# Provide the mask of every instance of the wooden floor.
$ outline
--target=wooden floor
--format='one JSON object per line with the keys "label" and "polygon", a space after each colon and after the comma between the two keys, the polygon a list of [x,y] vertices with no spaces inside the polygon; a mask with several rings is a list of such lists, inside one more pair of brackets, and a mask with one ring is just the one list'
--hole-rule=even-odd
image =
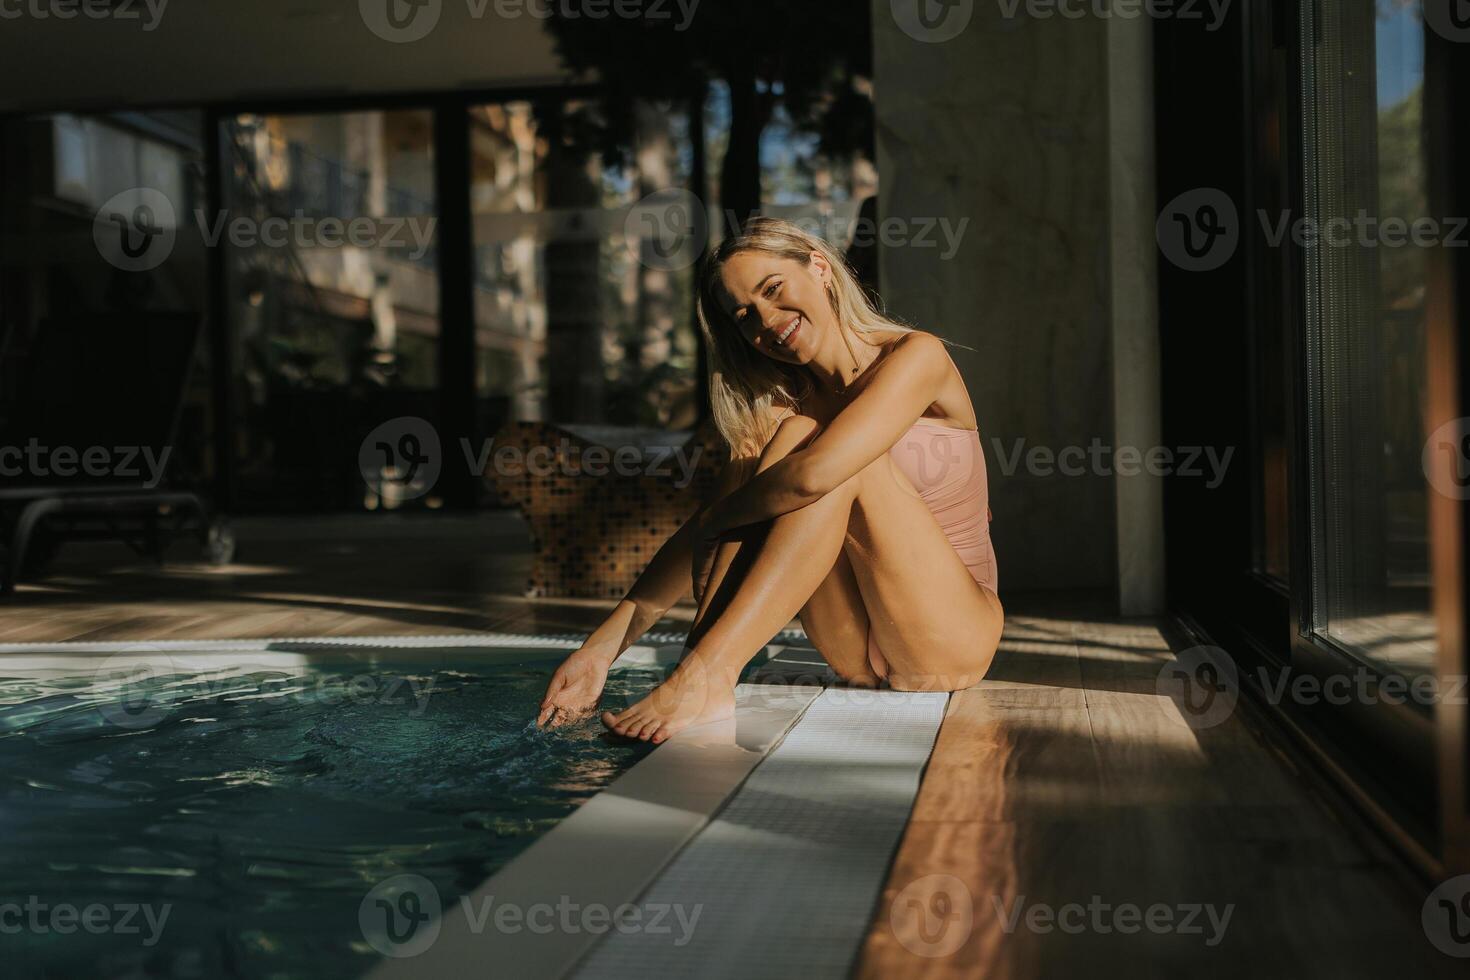
{"label": "wooden floor", "polygon": [[[1447,975],[1457,964],[1430,948],[1418,922],[1424,895],[1391,870],[1386,858],[1348,830],[1260,736],[1246,709],[1215,728],[1195,732],[1154,684],[1171,648],[1155,624],[1111,620],[1095,599],[1007,597],[1008,624],[1001,655],[988,681],[954,697],[857,971],[861,977],[1176,977],[1180,976],[1365,977]],[[520,594],[529,565],[524,525],[506,514],[467,518],[242,522],[240,563],[217,569],[189,559],[189,548],[161,568],[108,545],[64,551],[49,577],[0,602],[0,642],[422,634],[487,630],[582,630],[597,624],[609,602],[527,600]],[[1126,905],[1180,923],[1201,931],[1153,931],[1117,911]],[[1203,907],[1230,914],[1221,939]],[[676,609],[666,625],[687,626],[691,609]],[[1045,932],[1048,912],[1063,919]]]}
{"label": "wooden floor", "polygon": [[[1072,611],[1063,604],[1054,615],[1011,616],[992,677],[952,698],[912,816],[863,952],[859,977],[1033,978],[1052,977],[1324,977],[1465,976],[1464,965],[1434,950],[1419,923],[1427,894],[1349,822],[1340,822],[1306,777],[1265,744],[1258,718],[1242,703],[1223,724],[1195,731],[1155,683],[1172,650],[1158,626]],[[1195,905],[1197,933],[1164,927],[1166,915],[1179,926]],[[1156,931],[1140,913],[1157,905]],[[1219,921],[1231,910],[1223,931],[1211,925],[1209,905]]]}
{"label": "wooden floor", "polygon": [[[67,546],[40,581],[21,584],[14,597],[0,600],[0,643],[123,640],[440,634],[481,630],[581,630],[596,626],[611,607],[610,600],[529,600],[522,595],[530,565],[527,529],[518,516],[498,512],[467,518],[450,516],[319,519],[283,518],[237,522],[241,542],[237,563],[218,568],[202,563],[187,542],[175,546],[164,566],[138,558],[121,545],[83,544]],[[687,625],[693,609],[675,608],[667,621]]]}

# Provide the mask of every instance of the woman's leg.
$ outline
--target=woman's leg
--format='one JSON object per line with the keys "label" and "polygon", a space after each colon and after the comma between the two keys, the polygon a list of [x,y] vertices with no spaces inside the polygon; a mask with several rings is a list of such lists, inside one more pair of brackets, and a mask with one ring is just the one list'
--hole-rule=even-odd
{"label": "woman's leg", "polygon": [[736,591],[718,615],[708,618],[708,627],[670,677],[646,698],[618,715],[604,711],[603,722],[613,731],[632,737],[660,741],[689,725],[718,720],[733,715],[735,685],[744,666],[756,652],[800,611],[829,573],[843,545],[850,510],[856,491],[856,477],[802,509],[771,520],[763,540],[743,578],[726,580]]}
{"label": "woman's leg", "polygon": [[[872,673],[867,654],[868,618],[852,567],[845,554],[839,552],[833,566],[800,612],[800,620],[809,640],[842,680],[860,686],[876,686],[880,679]],[[697,611],[685,645],[694,649],[711,624],[716,621],[741,587],[757,552],[763,547],[770,521],[741,530],[734,538],[721,540],[707,585],[696,583]],[[722,496],[732,492],[749,479],[809,442],[820,428],[814,419],[799,417],[791,420],[763,451],[759,459],[737,460],[725,469],[716,492]]]}
{"label": "woman's leg", "polygon": [[621,734],[660,741],[687,726],[730,716],[734,706],[733,689],[742,667],[776,632],[807,606],[828,579],[845,550],[870,621],[868,625],[892,665],[891,684],[909,689],[951,690],[977,683],[988,667],[999,639],[1001,621],[998,603],[975,583],[922,500],[885,454],[820,500],[771,521],[743,576],[728,574],[719,587],[729,600],[712,608],[692,649],[668,680],[645,699],[619,714],[604,712],[604,723]]}

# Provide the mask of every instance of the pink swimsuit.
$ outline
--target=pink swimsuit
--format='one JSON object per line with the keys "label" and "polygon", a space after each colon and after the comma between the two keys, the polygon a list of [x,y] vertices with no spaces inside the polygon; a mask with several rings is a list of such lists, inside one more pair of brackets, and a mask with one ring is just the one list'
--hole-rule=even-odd
{"label": "pink swimsuit", "polygon": [[988,481],[983,451],[977,430],[953,428],[938,420],[921,418],[890,448],[890,455],[919,493],[975,580],[998,592],[998,576],[995,556],[989,533]]}
{"label": "pink swimsuit", "polygon": [[[921,418],[890,448],[890,456],[917,490],[976,582],[998,592],[997,563],[989,532],[988,481],[983,451],[977,430],[953,428],[938,420]],[[869,658],[878,676],[885,676],[887,666],[869,630],[868,644]]]}

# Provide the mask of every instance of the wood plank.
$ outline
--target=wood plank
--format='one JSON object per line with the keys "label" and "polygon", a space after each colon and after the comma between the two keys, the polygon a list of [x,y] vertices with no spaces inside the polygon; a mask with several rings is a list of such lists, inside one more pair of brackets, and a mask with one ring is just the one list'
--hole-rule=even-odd
{"label": "wood plank", "polygon": [[[1002,647],[1020,654],[1025,643],[1056,647],[1073,639],[1079,681],[1040,654],[1010,658],[1002,679],[953,695],[915,808],[856,968],[858,977],[1151,977],[1204,976],[1332,977],[1413,974],[1449,977],[1457,965],[1428,946],[1418,920],[1423,896],[1414,894],[1310,795],[1257,736],[1243,708],[1211,727],[1196,730],[1155,681],[1172,654],[1155,625],[1090,617],[1013,623],[1020,637],[1007,636]],[[1156,924],[1190,915],[1203,930],[1148,929],[1142,916],[1153,906]],[[1046,917],[1064,910],[1069,931]]]}

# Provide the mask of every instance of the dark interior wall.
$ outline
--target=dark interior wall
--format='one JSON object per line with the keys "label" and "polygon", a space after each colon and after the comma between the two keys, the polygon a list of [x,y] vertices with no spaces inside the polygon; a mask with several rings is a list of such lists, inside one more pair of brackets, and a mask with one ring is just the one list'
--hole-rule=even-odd
{"label": "dark interior wall", "polygon": [[[948,41],[919,41],[894,19],[890,3],[873,4],[881,221],[897,221],[902,243],[881,248],[883,297],[890,312],[926,330],[975,349],[950,352],[967,381],[987,456],[994,517],[992,528],[1004,589],[1088,588],[1114,590],[1117,582],[1114,480],[1094,471],[1069,476],[1045,455],[1114,442],[1111,384],[1107,23],[1103,18],[1006,18],[995,5],[975,4],[969,25]],[[919,233],[929,222],[964,230],[951,256],[939,231],[937,248],[922,246]]]}

